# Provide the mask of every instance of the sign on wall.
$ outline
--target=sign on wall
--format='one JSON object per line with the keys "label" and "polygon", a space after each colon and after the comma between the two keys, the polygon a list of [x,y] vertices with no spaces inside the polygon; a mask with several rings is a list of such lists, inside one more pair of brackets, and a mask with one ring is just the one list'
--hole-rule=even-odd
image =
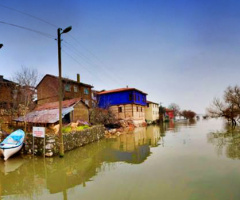
{"label": "sign on wall", "polygon": [[33,137],[45,138],[45,127],[33,127]]}

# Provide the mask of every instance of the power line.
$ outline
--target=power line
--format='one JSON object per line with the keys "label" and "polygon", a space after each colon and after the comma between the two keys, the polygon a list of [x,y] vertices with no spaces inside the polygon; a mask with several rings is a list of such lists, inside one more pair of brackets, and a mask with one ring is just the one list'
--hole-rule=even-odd
{"label": "power line", "polygon": [[84,65],[80,62],[78,61],[80,60],[78,60],[74,57],[68,53],[64,50],[62,48],[62,51],[72,59],[82,67],[86,70],[92,75],[94,75],[92,73],[88,68],[84,67]]}
{"label": "power line", "polygon": [[[91,51],[87,48],[83,46],[81,42],[76,38],[74,37],[70,34],[68,35],[73,39],[84,49],[91,55],[99,62],[100,62],[102,65],[99,65],[98,66],[102,68],[105,72],[106,73],[108,73],[108,75],[116,77],[118,76],[117,80],[120,79],[122,79],[116,74],[111,73],[111,70],[113,69],[108,69],[110,68],[106,66],[104,62],[100,59]],[[117,82],[120,84],[120,83],[118,80]],[[104,65],[104,66],[105,67],[101,66]],[[115,79],[116,81],[116,78]]]}
{"label": "power line", "polygon": [[[113,82],[118,82],[119,84],[121,83],[117,80],[121,78],[115,78],[116,76],[116,74],[112,74],[110,68],[106,69],[102,66],[97,65],[96,63],[83,54],[78,51],[74,46],[68,43],[70,45],[80,54],[81,54],[81,57],[85,58],[90,65],[94,64],[96,68],[97,67],[98,67],[102,68],[103,72],[104,70],[106,74],[107,75],[115,81]],[[0,7],[2,7],[27,16],[37,20],[45,23],[53,27],[57,28],[59,27],[43,19],[30,14],[4,5],[0,4]],[[39,31],[26,27],[21,26],[5,22],[0,21],[0,23],[1,23],[13,26],[20,28],[37,33],[52,39],[55,39],[55,36]],[[84,49],[93,57],[101,63],[104,64],[97,56],[88,49],[81,44],[81,42],[70,34],[68,35],[79,44]],[[77,62],[79,61],[74,60]],[[114,75],[114,79],[113,77]],[[92,62],[94,63],[91,63]]]}
{"label": "power line", "polygon": [[2,21],[0,21],[0,23],[7,25],[8,25],[19,28],[33,32],[37,33],[46,37],[53,39],[55,39],[55,36],[51,35],[47,33],[46,33],[36,30],[26,27],[10,23]]}
{"label": "power line", "polygon": [[66,47],[76,54],[79,58],[80,57],[86,61],[84,62],[86,62],[95,69],[97,68],[101,68],[101,72],[105,74],[104,75],[108,76],[114,83],[118,82],[117,83],[121,84],[118,80],[118,78],[116,78],[116,75],[112,73],[110,73],[111,71],[106,69],[100,65],[97,64],[89,58],[76,49],[76,47],[68,42],[67,42],[64,40],[63,42],[68,45],[63,45]]}
{"label": "power line", "polygon": [[87,70],[90,75],[96,78],[102,82],[104,81],[104,80],[100,78],[100,77],[93,73],[91,72],[93,71],[89,70],[86,66],[85,68],[81,62],[78,62],[80,61],[68,53],[64,50],[62,49],[63,52],[73,60],[86,70]]}
{"label": "power line", "polygon": [[45,20],[30,14],[24,12],[10,7],[0,4],[0,8],[1,7],[14,11],[27,16],[35,19],[45,23],[56,28],[59,28],[57,26]]}

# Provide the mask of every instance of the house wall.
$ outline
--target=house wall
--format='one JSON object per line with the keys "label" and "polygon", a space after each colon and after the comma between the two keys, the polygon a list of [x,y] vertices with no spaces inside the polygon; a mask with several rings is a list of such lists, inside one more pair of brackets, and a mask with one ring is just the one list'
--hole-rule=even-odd
{"label": "house wall", "polygon": [[16,85],[12,83],[1,81],[0,84],[0,123],[2,122],[6,123],[10,123],[15,116],[12,116],[11,109],[12,108],[13,108],[14,103],[17,104],[19,96],[16,93],[16,98],[14,101],[14,90],[16,89]]}
{"label": "house wall", "polygon": [[81,120],[89,122],[89,110],[87,106],[86,106],[81,102],[80,102],[74,106],[74,111],[72,113],[72,120],[70,121],[76,122],[77,120]]}
{"label": "house wall", "polygon": [[[145,106],[133,104],[121,104],[123,105],[111,106],[110,109],[115,115],[118,119],[132,120],[136,120],[140,122],[145,122]],[[121,109],[122,112],[120,112],[120,107]]]}
{"label": "house wall", "polygon": [[9,104],[13,103],[13,90],[15,89],[15,85],[8,83],[0,82],[0,104]]}
{"label": "house wall", "polygon": [[166,113],[169,117],[169,119],[174,119],[174,111],[166,111]]}
{"label": "house wall", "polygon": [[[87,105],[91,107],[92,105],[92,94],[91,87],[90,87],[83,85],[75,83],[68,82],[64,82],[63,84],[64,92],[63,91],[64,96],[64,100],[75,98],[82,98],[82,99]],[[66,91],[65,88],[66,84],[70,85],[70,91]],[[86,87],[88,90],[88,94],[86,94],[85,95],[84,90]],[[74,87],[77,88],[77,91],[74,91]]]}
{"label": "house wall", "polygon": [[138,104],[144,106],[146,106],[146,94],[144,94],[138,91],[133,90],[131,91],[124,91],[120,92],[103,94],[99,95],[98,96],[99,107],[102,108],[106,108],[113,105],[130,104]]}
{"label": "house wall", "polygon": [[[58,98],[59,92],[59,87],[58,78],[54,77],[55,76],[46,75],[42,80],[37,87],[37,90],[38,104],[41,105],[45,103],[53,102],[58,101],[59,97]],[[63,80],[62,88],[63,96],[63,100],[66,100],[76,98],[82,98],[85,103],[91,107],[92,105],[91,91],[91,87],[83,84],[81,83],[77,83],[70,80],[69,81]],[[70,90],[68,91],[65,89],[66,85],[70,85]],[[84,94],[84,88],[88,88],[88,94]],[[74,87],[76,87],[78,91],[74,91]]]}
{"label": "house wall", "polygon": [[58,79],[55,78],[50,76],[45,76],[44,78],[38,86],[37,88],[37,92],[38,104],[41,105],[46,103],[58,101],[59,88]]}
{"label": "house wall", "polygon": [[146,120],[149,121],[155,121],[159,119],[159,108],[158,104],[150,103],[149,102],[145,110]]}

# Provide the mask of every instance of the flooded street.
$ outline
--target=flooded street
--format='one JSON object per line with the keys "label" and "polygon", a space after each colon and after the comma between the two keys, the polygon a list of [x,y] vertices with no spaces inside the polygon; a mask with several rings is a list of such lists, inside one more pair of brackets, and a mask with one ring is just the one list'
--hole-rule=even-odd
{"label": "flooded street", "polygon": [[137,199],[190,200],[213,200],[240,199],[240,194],[239,190],[240,184],[240,133],[236,130],[232,130],[227,128],[222,120],[209,119],[211,120],[201,120],[194,123],[189,123],[183,122],[164,124],[164,126],[150,126],[146,128],[137,128],[134,132],[116,138],[104,139],[100,141],[66,153],[64,159],[56,157],[44,159],[40,157],[18,157],[12,158],[5,162],[0,161],[0,193],[1,199],[76,199],[92,200],[95,199],[133,200]]}

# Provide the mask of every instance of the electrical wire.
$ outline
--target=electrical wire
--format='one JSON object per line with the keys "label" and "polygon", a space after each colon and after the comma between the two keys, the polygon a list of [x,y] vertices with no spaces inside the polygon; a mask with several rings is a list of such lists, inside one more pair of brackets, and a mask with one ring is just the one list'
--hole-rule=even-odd
{"label": "electrical wire", "polygon": [[122,84],[118,81],[118,77],[117,79],[115,74],[114,76],[112,73],[109,72],[112,70],[106,70],[105,68],[98,65],[93,61],[76,49],[76,47],[68,42],[67,43],[64,39],[63,41],[63,46],[64,46],[74,53],[76,55],[79,57],[80,57],[87,63],[94,68],[94,70],[97,68],[101,68],[101,72],[105,75],[111,80],[115,83],[118,82],[116,83]]}
{"label": "electrical wire", "polygon": [[[100,68],[98,67],[102,68],[102,72],[105,71],[105,74],[109,77],[115,82],[122,84],[118,81],[120,78],[116,78],[116,74],[112,74],[110,69],[106,69],[103,67],[96,64],[95,61],[93,61],[89,58],[80,52],[76,47],[65,41],[68,45],[70,45],[77,53],[78,51],[78,56],[80,55],[85,61],[86,62],[95,67]],[[35,16],[25,12],[0,4],[0,7],[2,7],[27,16],[39,21],[43,22],[53,27],[58,28],[58,26],[38,17]],[[26,27],[1,21],[0,22],[0,23],[16,27],[20,28],[37,33],[52,39],[55,39],[55,36],[39,31]],[[81,42],[70,34],[68,34],[71,38],[77,42],[83,49],[89,53],[89,55],[90,55],[103,64],[105,64],[93,53],[87,48],[82,45]],[[68,57],[69,56],[78,63],[80,64],[80,62],[70,55],[68,53]],[[67,54],[66,51],[65,53]],[[83,66],[82,63],[81,65]]]}
{"label": "electrical wire", "polygon": [[68,53],[63,49],[62,48],[62,52],[63,52],[73,60],[77,63],[83,68],[87,71],[89,71],[87,72],[91,75],[93,75],[91,71],[86,67],[77,59],[75,57]]}
{"label": "electrical wire", "polygon": [[26,27],[10,23],[2,21],[0,21],[1,24],[3,24],[19,28],[33,32],[37,33],[43,36],[53,39],[55,39],[55,36],[51,35],[47,33],[46,33],[36,30]]}
{"label": "electrical wire", "polygon": [[0,8],[1,7],[14,11],[27,16],[35,19],[45,23],[53,27],[58,28],[57,26],[45,20],[30,14],[24,12],[16,9],[14,8],[13,8],[0,4]]}

